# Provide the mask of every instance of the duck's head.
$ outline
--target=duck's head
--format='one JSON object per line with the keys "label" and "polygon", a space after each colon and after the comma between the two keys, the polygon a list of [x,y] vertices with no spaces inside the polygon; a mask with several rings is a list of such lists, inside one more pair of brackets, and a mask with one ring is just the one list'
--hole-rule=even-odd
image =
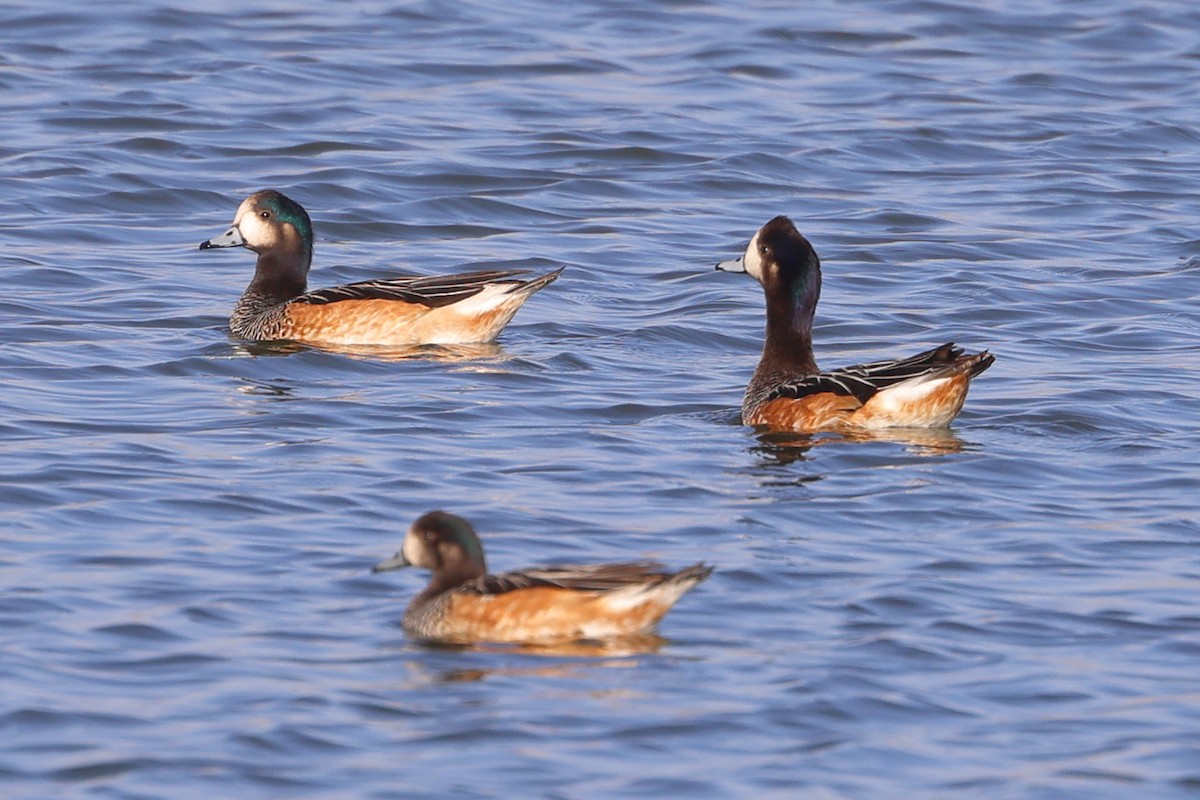
{"label": "duck's head", "polygon": [[461,517],[440,510],[426,513],[416,520],[408,530],[400,550],[392,557],[375,565],[372,571],[377,572],[408,566],[416,566],[431,570],[437,576],[453,576],[460,581],[487,574],[482,546],[470,523]]}
{"label": "duck's head", "polygon": [[760,228],[751,239],[742,257],[717,264],[716,268],[723,271],[747,273],[756,279],[768,293],[779,292],[801,288],[813,283],[819,288],[820,278],[820,264],[815,250],[788,217],[781,215],[774,218]]}
{"label": "duck's head", "polygon": [[774,218],[760,228],[751,239],[742,257],[717,264],[716,268],[723,271],[747,273],[756,279],[763,287],[767,300],[769,317],[775,312],[787,317],[794,328],[809,324],[820,294],[821,274],[819,259],[814,249],[788,217],[780,215]]}
{"label": "duck's head", "polygon": [[200,249],[220,248],[243,246],[261,255],[269,254],[288,261],[301,261],[306,271],[311,262],[313,242],[313,228],[309,216],[299,204],[276,190],[261,190],[247,197],[238,208],[232,225],[225,233],[200,243]]}

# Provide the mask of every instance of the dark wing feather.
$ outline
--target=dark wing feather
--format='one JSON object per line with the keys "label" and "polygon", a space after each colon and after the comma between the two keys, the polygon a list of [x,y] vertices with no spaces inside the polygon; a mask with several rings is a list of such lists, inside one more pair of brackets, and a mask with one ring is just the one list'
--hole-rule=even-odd
{"label": "dark wing feather", "polygon": [[292,302],[319,305],[348,300],[385,299],[421,304],[433,308],[450,305],[475,295],[489,284],[508,280],[520,275],[527,274],[529,270],[489,270],[443,276],[408,276],[354,283],[310,292],[296,298]]}
{"label": "dark wing feather", "polygon": [[937,348],[903,359],[873,362],[800,377],[789,381],[775,388],[768,396],[768,400],[782,397],[795,398],[826,392],[844,396],[851,395],[863,404],[880,390],[909,379],[941,370],[954,364],[964,351],[948,343]]}
{"label": "dark wing feather", "polygon": [[655,579],[668,577],[662,565],[655,562],[644,561],[627,563],[579,566],[567,565],[533,568],[515,572],[485,575],[460,585],[455,591],[477,594],[494,595],[531,587],[554,587],[585,591],[607,591],[633,584],[646,583]]}

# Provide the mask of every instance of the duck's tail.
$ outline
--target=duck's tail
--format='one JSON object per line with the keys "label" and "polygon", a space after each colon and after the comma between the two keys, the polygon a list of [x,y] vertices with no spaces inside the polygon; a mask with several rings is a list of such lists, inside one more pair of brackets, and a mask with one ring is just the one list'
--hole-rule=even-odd
{"label": "duck's tail", "polygon": [[521,281],[522,280],[514,281],[512,287],[508,290],[508,294],[519,294],[526,297],[533,294],[552,283],[558,278],[566,267],[561,267],[556,270],[532,279]]}

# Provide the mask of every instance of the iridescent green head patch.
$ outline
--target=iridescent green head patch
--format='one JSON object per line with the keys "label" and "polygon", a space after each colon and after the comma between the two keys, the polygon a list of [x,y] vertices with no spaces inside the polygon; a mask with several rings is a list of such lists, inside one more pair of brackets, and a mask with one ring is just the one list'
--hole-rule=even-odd
{"label": "iridescent green head patch", "polygon": [[311,247],[313,240],[313,231],[311,221],[306,211],[298,204],[281,194],[273,193],[264,199],[264,205],[271,210],[279,221],[292,224],[297,230],[305,242]]}
{"label": "iridescent green head patch", "polygon": [[449,538],[461,545],[464,551],[472,561],[482,563],[484,558],[481,544],[468,521],[456,516],[446,513],[445,517],[449,534]]}

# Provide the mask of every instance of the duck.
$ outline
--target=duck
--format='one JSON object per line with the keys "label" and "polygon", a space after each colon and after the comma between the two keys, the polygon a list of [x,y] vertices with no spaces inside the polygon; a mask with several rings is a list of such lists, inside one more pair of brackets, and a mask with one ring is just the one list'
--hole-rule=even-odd
{"label": "duck", "polygon": [[761,284],[766,298],[766,331],[762,356],[745,391],[741,411],[744,425],[809,433],[825,431],[864,431],[893,428],[946,428],[962,410],[971,380],[994,364],[994,356],[986,350],[969,355],[952,342],[905,358],[878,361],[827,371],[818,369],[812,346],[812,326],[821,286],[821,264],[813,247],[787,216],[779,215],[767,222],[752,236],[741,258],[717,263],[716,270],[748,274]]}
{"label": "duck", "polygon": [[400,624],[411,636],[424,641],[451,644],[479,643],[533,645],[609,640],[648,635],[680,597],[713,573],[712,567],[701,562],[671,573],[654,562],[640,562],[538,567],[497,574],[488,573],[482,545],[471,524],[462,517],[438,509],[421,515],[409,528],[399,551],[373,567],[375,573],[413,565],[432,571],[431,582],[408,605]]}
{"label": "duck", "polygon": [[250,194],[240,205],[229,230],[200,244],[200,250],[245,247],[258,255],[254,277],[234,307],[229,322],[232,335],[250,341],[288,340],[315,344],[408,346],[492,342],[530,296],[556,280],[563,268],[529,279],[521,279],[529,270],[487,270],[440,276],[404,276],[355,283],[309,292],[306,281],[313,257],[314,228],[306,209],[277,190],[267,189]]}

